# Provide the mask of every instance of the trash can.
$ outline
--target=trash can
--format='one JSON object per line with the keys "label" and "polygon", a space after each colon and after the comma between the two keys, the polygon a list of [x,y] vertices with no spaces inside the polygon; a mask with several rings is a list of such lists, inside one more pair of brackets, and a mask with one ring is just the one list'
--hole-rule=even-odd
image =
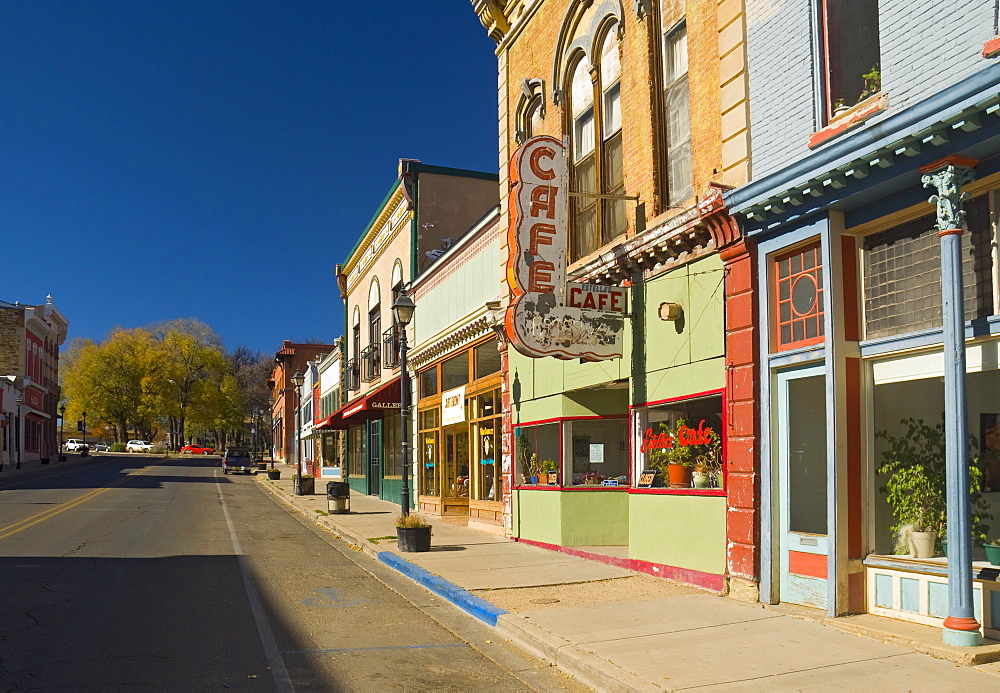
{"label": "trash can", "polygon": [[330,514],[346,514],[350,513],[350,485],[346,482],[331,481],[327,483],[328,509]]}

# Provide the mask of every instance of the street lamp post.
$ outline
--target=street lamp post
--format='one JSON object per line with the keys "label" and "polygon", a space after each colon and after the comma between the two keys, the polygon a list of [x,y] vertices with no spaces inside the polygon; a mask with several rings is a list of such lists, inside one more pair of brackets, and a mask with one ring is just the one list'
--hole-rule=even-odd
{"label": "street lamp post", "polygon": [[66,405],[62,403],[59,409],[60,417],[60,443],[58,455],[57,457],[58,461],[64,461],[65,457],[63,455],[64,447],[64,423]]}
{"label": "street lamp post", "polygon": [[268,414],[270,418],[270,428],[271,434],[269,438],[270,442],[268,445],[268,453],[270,464],[270,468],[273,469],[274,467],[273,446],[274,442],[274,423],[273,425],[274,417],[274,406],[276,401],[273,396],[270,396],[268,400]]}
{"label": "street lamp post", "polygon": [[400,495],[401,514],[405,517],[409,515],[410,505],[410,466],[409,453],[410,381],[407,370],[407,348],[406,327],[411,321],[416,305],[407,295],[405,291],[401,291],[391,307],[395,320],[399,327],[400,351],[400,390],[402,485]]}
{"label": "street lamp post", "polygon": [[83,439],[82,444],[85,449],[87,444],[86,439],[87,428],[86,421],[87,414],[86,411],[83,411],[82,414],[83,431],[82,432]]}
{"label": "street lamp post", "polygon": [[300,389],[304,382],[304,374],[299,370],[296,371],[292,378],[295,390],[295,419],[296,423],[295,436],[295,442],[296,474],[293,492],[295,496],[303,496],[302,483],[301,450],[300,435],[301,426],[300,395]]}
{"label": "street lamp post", "polygon": [[17,409],[15,431],[15,442],[17,455],[15,469],[21,469],[21,407],[23,403],[23,397],[19,393],[15,401]]}
{"label": "street lamp post", "polygon": [[254,462],[258,460],[259,453],[258,440],[259,416],[259,408],[253,405],[251,412],[251,421],[253,438],[252,442]]}

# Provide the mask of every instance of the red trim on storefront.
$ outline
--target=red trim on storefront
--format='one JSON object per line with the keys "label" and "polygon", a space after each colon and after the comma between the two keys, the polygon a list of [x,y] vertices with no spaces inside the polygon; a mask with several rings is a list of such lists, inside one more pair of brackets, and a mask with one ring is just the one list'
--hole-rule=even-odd
{"label": "red trim on storefront", "polygon": [[718,496],[723,497],[727,495],[726,489],[677,489],[663,487],[665,488],[630,488],[629,493],[640,494],[663,495],[680,495],[711,496]]}
{"label": "red trim on storefront", "polygon": [[828,557],[823,554],[817,554],[795,551],[788,551],[788,559],[789,565],[788,570],[791,574],[827,579]]}
{"label": "red trim on storefront", "polygon": [[598,562],[632,571],[674,580],[718,592],[723,592],[725,585],[725,576],[629,558],[622,558],[585,551],[572,547],[551,544],[520,538],[512,537],[512,540],[541,548]]}
{"label": "red trim on storefront", "polygon": [[543,484],[523,484],[514,486],[514,490],[532,490],[555,491],[626,491],[632,488],[626,485],[614,486],[601,486],[595,485],[587,486],[583,485],[579,486],[563,486]]}
{"label": "red trim on storefront", "polygon": [[345,429],[349,426],[359,424],[365,420],[383,417],[385,411],[400,411],[399,407],[377,408],[376,404],[400,403],[400,381],[398,377],[388,383],[352,401],[345,405],[314,428],[325,430],[336,429]]}
{"label": "red trim on storefront", "polygon": [[847,517],[848,559],[863,559],[863,531],[862,446],[862,421],[861,414],[863,402],[861,367],[860,358],[846,358],[845,362],[846,406],[847,500],[848,510]]}

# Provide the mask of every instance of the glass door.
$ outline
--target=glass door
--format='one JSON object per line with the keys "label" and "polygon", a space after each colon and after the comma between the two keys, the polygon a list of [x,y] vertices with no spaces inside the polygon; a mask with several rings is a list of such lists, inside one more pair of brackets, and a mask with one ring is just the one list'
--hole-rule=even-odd
{"label": "glass door", "polygon": [[469,499],[469,454],[468,425],[464,423],[443,428],[443,467],[442,472],[443,494],[446,498]]}
{"label": "glass door", "polygon": [[381,436],[381,420],[376,419],[368,422],[368,495],[380,496],[381,490],[381,483],[382,479],[381,464],[382,439]]}
{"label": "glass door", "polygon": [[825,371],[823,366],[778,373],[777,380],[778,415],[776,422],[778,460],[779,503],[780,601],[822,608],[827,606],[827,565],[828,545],[827,512],[827,433]]}

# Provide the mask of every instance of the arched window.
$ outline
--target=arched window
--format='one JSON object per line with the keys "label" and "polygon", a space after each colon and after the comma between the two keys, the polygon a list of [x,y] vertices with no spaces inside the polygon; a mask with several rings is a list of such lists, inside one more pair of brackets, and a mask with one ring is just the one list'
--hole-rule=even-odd
{"label": "arched window", "polygon": [[380,343],[381,333],[381,321],[380,288],[377,278],[373,278],[370,287],[368,306],[369,312],[369,345],[376,345]]}
{"label": "arched window", "polygon": [[571,261],[586,256],[625,233],[627,226],[625,213],[620,82],[621,67],[617,37],[617,21],[606,27],[595,47],[596,61],[580,50],[574,57],[570,73],[569,105],[572,157],[571,190],[578,194],[572,198],[572,234]]}
{"label": "arched window", "polygon": [[690,95],[688,75],[688,58],[686,24],[683,20],[665,33],[663,44],[663,98],[665,110],[667,169],[667,201],[670,206],[679,206],[693,196],[691,123],[690,118]]}
{"label": "arched window", "polygon": [[352,323],[352,349],[353,357],[356,358],[360,357],[361,347],[361,316],[359,308],[355,306]]}
{"label": "arched window", "polygon": [[545,115],[544,81],[538,78],[526,78],[522,81],[521,88],[522,94],[519,99],[515,114],[515,139],[520,144],[541,133],[541,122]]}

